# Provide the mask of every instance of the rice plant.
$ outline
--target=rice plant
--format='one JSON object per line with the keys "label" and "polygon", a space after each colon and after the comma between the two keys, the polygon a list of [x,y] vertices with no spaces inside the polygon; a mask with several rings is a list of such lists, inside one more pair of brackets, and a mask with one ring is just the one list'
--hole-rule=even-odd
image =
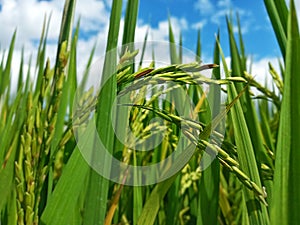
{"label": "rice plant", "polygon": [[[276,71],[273,65],[269,64],[269,72],[274,81],[273,89],[256,81],[247,67],[248,59],[246,53],[238,16],[238,36],[234,36],[232,20],[226,17],[231,63],[227,65],[220,41],[219,31],[212,50],[213,61],[208,64],[201,64],[201,44],[199,31],[194,61],[184,63],[184,50],[181,36],[177,46],[170,19],[168,44],[170,64],[162,66],[157,63],[157,52],[153,49],[151,62],[144,63],[150,43],[146,32],[143,45],[137,45],[134,41],[139,0],[127,0],[122,46],[118,46],[122,8],[122,0],[114,0],[112,4],[106,50],[99,83],[93,88],[87,88],[95,48],[91,50],[83,78],[79,81],[77,71],[77,43],[80,27],[80,22],[73,28],[76,1],[66,0],[57,49],[56,62],[50,62],[45,54],[50,20],[45,20],[37,52],[34,77],[31,70],[23,71],[24,62],[22,57],[16,91],[12,91],[12,59],[14,51],[16,32],[12,35],[10,46],[0,65],[0,224],[106,224],[137,224],[141,225],[164,224],[297,224],[299,217],[300,197],[298,190],[300,174],[297,165],[299,161],[300,108],[297,101],[299,78],[300,37],[294,1],[290,1],[289,8],[284,0],[264,0],[282,55],[281,71]],[[254,96],[252,89],[256,89],[260,96]]]}

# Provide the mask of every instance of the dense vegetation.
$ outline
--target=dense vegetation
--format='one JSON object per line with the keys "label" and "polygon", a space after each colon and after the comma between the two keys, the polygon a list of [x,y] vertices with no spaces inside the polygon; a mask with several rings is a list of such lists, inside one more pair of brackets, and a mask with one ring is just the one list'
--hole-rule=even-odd
{"label": "dense vegetation", "polygon": [[[278,72],[269,63],[269,71],[275,84],[270,88],[255,81],[246,65],[248,61],[238,19],[239,34],[235,37],[231,18],[227,18],[231,63],[227,64],[217,35],[213,50],[214,61],[207,65],[201,65],[201,43],[198,35],[195,62],[183,63],[183,41],[176,45],[171,23],[169,23],[169,36],[170,66],[156,66],[155,58],[157,53],[153,52],[153,62],[145,65],[143,58],[146,48],[137,49],[133,47],[139,0],[127,0],[126,16],[121,49],[117,47],[122,9],[122,0],[114,0],[112,5],[106,53],[102,71],[101,90],[87,89],[94,52],[94,48],[88,60],[84,77],[78,81],[76,48],[80,25],[72,29],[76,1],[66,0],[57,52],[56,62],[49,62],[46,55],[47,37],[49,21],[45,23],[38,50],[35,80],[31,80],[30,70],[23,71],[25,61],[21,60],[17,90],[12,92],[11,70],[16,33],[13,35],[9,50],[3,56],[0,69],[0,224],[108,224],[283,224],[297,224],[300,219],[300,195],[298,190],[300,179],[298,164],[300,160],[300,104],[296,101],[300,95],[300,39],[294,1],[287,7],[284,0],[264,0],[282,55],[282,63]],[[170,155],[175,157],[158,168],[160,172],[145,176],[137,166],[149,166],[166,160]],[[97,140],[101,141],[107,152],[103,156],[95,153],[99,146]],[[128,166],[116,168],[108,153]],[[211,77],[203,76],[203,71],[211,71]],[[116,133],[125,134],[123,142]],[[112,175],[116,170],[120,172],[117,178]],[[253,95],[253,87],[259,94]],[[111,114],[117,117],[111,122]],[[145,46],[147,45],[147,34],[145,34]],[[226,77],[220,77],[223,70]]]}

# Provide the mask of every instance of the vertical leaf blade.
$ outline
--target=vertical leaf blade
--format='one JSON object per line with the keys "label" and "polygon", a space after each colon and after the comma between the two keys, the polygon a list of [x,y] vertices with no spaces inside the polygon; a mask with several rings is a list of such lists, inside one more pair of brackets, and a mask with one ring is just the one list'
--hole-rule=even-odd
{"label": "vertical leaf blade", "polygon": [[285,63],[286,67],[284,88],[281,111],[278,141],[276,153],[274,180],[274,190],[271,207],[271,220],[272,224],[278,223],[281,224],[292,224],[300,220],[299,209],[300,205],[299,182],[300,171],[299,173],[300,147],[299,137],[300,129],[300,106],[297,97],[300,93],[299,87],[300,79],[299,73],[300,69],[299,63],[300,57],[300,40],[294,1],[291,1],[288,23],[287,44],[286,58]]}
{"label": "vertical leaf blade", "polygon": [[[117,64],[117,54],[116,49],[118,41],[119,30],[122,10],[122,0],[114,0],[112,6],[107,44],[106,53],[102,75],[101,86],[101,92],[98,98],[96,121],[97,132],[105,147],[109,154],[113,154],[114,144],[114,133],[110,118],[111,118],[112,106],[116,96],[117,86],[115,72]],[[103,224],[105,218],[107,207],[109,185],[109,181],[107,180],[92,169],[90,169],[89,184],[85,204],[84,224]],[[104,168],[110,170],[111,161],[106,159],[107,164]]]}

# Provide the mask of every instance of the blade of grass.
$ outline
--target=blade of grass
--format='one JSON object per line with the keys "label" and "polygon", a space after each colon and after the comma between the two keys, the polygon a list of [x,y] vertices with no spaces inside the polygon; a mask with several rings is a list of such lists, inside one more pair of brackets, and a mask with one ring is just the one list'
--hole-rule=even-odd
{"label": "blade of grass", "polygon": [[84,70],[82,81],[77,85],[79,86],[78,89],[78,91],[81,95],[84,89],[85,89],[88,78],[89,73],[92,62],[96,48],[96,42],[92,49],[90,54],[89,57],[86,67],[85,68],[85,72]]}
{"label": "blade of grass", "polygon": [[[76,74],[77,76],[76,65],[76,53],[77,41],[79,30],[79,22],[78,22],[73,39],[71,43],[71,48],[69,54],[70,54],[68,66],[66,73],[67,75],[66,81],[65,79],[62,91],[62,96],[60,100],[59,108],[58,113],[58,117],[55,128],[55,135],[51,144],[51,148],[52,148],[51,152],[53,153],[57,147],[58,144],[63,134],[64,130],[65,119],[65,115],[67,115],[67,110],[69,110],[69,115],[72,115],[73,102],[75,93],[77,86],[77,81]],[[70,12],[74,13],[75,7],[74,9]],[[69,31],[72,32],[72,30]],[[50,156],[53,157],[53,155]]]}
{"label": "blade of grass", "polygon": [[[89,170],[90,169],[77,147],[73,152],[56,186],[46,206],[44,211],[41,216],[41,224],[53,225],[60,224],[69,224],[73,216],[74,210],[77,204],[78,199],[82,192],[84,187]],[[90,136],[86,136],[85,139],[88,140],[85,144],[88,145],[90,144]],[[83,136],[82,140],[85,138]],[[87,135],[89,134],[87,131]]]}
{"label": "blade of grass", "polygon": [[9,157],[5,163],[6,164],[0,164],[0,190],[1,195],[0,202],[0,212],[5,206],[6,202],[13,189],[14,173],[14,162],[17,149],[17,147],[18,133],[17,133],[12,142],[9,151]]}
{"label": "blade of grass", "polygon": [[241,68],[243,68],[243,70],[246,70],[246,64],[247,58],[245,53],[245,49],[242,35],[242,31],[241,27],[239,14],[237,12],[237,22],[238,28],[239,40],[239,44],[241,55],[240,54],[241,60]]}
{"label": "blade of grass", "polygon": [[[197,225],[206,224],[216,225],[218,222],[218,210],[219,200],[220,166],[219,161],[215,159],[208,168],[203,171],[200,179],[199,190],[198,208],[197,219]],[[216,87],[213,84],[210,88],[208,99],[209,98],[213,100],[209,101],[214,104],[210,106],[213,118],[219,114],[220,110],[220,102],[221,104],[220,97],[221,97],[220,88]],[[214,64],[219,65],[220,63],[220,56],[219,49],[217,43],[219,40],[219,33],[218,31],[217,40],[215,43],[214,54]],[[220,67],[214,68],[213,73],[213,78],[220,79]],[[208,207],[208,202],[210,203]]]}
{"label": "blade of grass", "polygon": [[[110,23],[107,42],[106,54],[102,76],[101,84],[102,86],[101,93],[98,98],[96,124],[98,134],[107,150],[111,154],[113,154],[114,144],[114,133],[110,118],[111,118],[112,106],[116,96],[117,87],[116,76],[114,75],[117,67],[117,53],[116,49],[118,41],[119,30],[122,8],[122,0],[114,0],[112,4],[112,9],[110,19]],[[92,169],[90,169],[89,182],[85,204],[84,224],[103,224],[107,208],[109,181],[102,177]],[[109,159],[104,161],[108,163],[105,167],[109,172],[111,163]]]}
{"label": "blade of grass", "polygon": [[[20,88],[12,105],[5,107],[10,107],[10,111],[7,117],[6,123],[4,127],[3,132],[0,136],[1,153],[0,162],[0,191],[1,195],[0,202],[0,212],[6,207],[13,207],[10,205],[6,205],[6,203],[13,203],[16,199],[9,199],[10,195],[12,195],[14,191],[14,175],[15,158],[18,151],[18,144],[20,132],[24,119],[26,115],[26,100],[21,98],[27,93],[23,93]],[[10,134],[14,133],[14,135]]]}
{"label": "blade of grass", "polygon": [[11,68],[13,55],[15,42],[17,30],[16,32],[16,29],[11,40],[11,42],[9,48],[8,55],[6,60],[6,64],[3,73],[1,74],[0,91],[0,98],[4,93],[7,89],[9,94],[10,86]]}
{"label": "blade of grass", "polygon": [[21,59],[19,73],[17,88],[18,91],[20,88],[22,88],[23,84],[23,74],[24,70],[23,72],[24,58],[24,48],[23,46],[21,53]]}
{"label": "blade of grass", "polygon": [[[261,187],[261,183],[256,162],[253,148],[249,133],[240,101],[239,99],[236,104],[232,107],[230,115],[231,115],[233,124],[235,141],[238,151],[241,168],[259,187]],[[247,206],[248,219],[250,224],[267,224],[270,222],[268,220],[266,206],[256,200],[253,192],[249,191],[245,186],[243,190],[244,195],[244,199],[243,203],[243,207]],[[228,84],[228,100],[231,102],[237,95],[237,93],[234,85]],[[226,77],[229,77],[229,72],[222,49],[218,43]]]}
{"label": "blade of grass", "polygon": [[58,43],[58,47],[57,56],[59,55],[60,49],[60,45],[65,41],[69,42],[68,43],[68,45],[67,49],[70,49],[72,36],[72,32],[73,22],[76,4],[76,0],[66,0],[64,5],[64,9],[63,13],[62,20],[60,28],[60,33]]}
{"label": "blade of grass", "polygon": [[148,37],[149,32],[149,28],[148,27],[145,35],[142,49],[141,54],[140,60],[139,63],[139,69],[143,68],[142,67],[142,65],[143,61],[146,48]]}
{"label": "blade of grass", "polygon": [[270,0],[264,0],[264,3],[266,8],[274,30],[283,58],[285,58],[286,54],[286,45],[287,41],[286,32],[287,34],[286,25],[286,16],[287,12],[286,4],[284,0],[279,0],[275,2],[276,1]]}
{"label": "blade of grass", "polygon": [[171,23],[171,19],[170,14],[168,18],[169,30],[169,40],[170,56],[171,64],[178,64],[179,62],[179,58],[177,54],[177,51],[175,43],[175,39]]}
{"label": "blade of grass", "polygon": [[[125,22],[124,27],[123,37],[122,44],[125,45],[131,43],[133,43],[135,35],[136,24],[137,20],[139,3],[139,0],[128,0],[126,8]],[[125,53],[125,49],[124,48],[122,52],[121,56],[122,55]],[[128,49],[129,51],[133,51],[135,49]],[[129,46],[132,47],[134,46]]]}
{"label": "blade of grass", "polygon": [[[68,80],[69,81],[65,82],[65,76],[62,81],[62,88],[61,93],[54,93],[51,97],[51,104],[57,104],[58,106],[57,115],[57,119],[55,125],[55,130],[53,138],[50,144],[51,145],[50,152],[50,158],[53,157],[60,139],[64,132],[65,117],[67,110],[69,94],[74,90],[71,83],[72,79],[76,79],[76,74],[71,72],[76,72],[71,69],[75,66],[73,60],[70,61],[66,55],[66,60],[74,64],[69,64],[70,71],[66,71],[66,74],[69,74]],[[59,67],[61,67],[60,57],[60,52],[62,49],[62,45],[66,40],[68,46],[66,50],[69,54],[71,44],[73,20],[75,11],[76,0],[66,0],[65,2],[63,15],[62,18],[61,27],[58,45],[56,62],[55,66],[54,77],[54,82],[51,84],[54,91],[60,82],[59,80],[61,75],[59,73]],[[53,174],[52,168],[49,172],[48,186],[48,190],[53,190]],[[48,191],[48,198],[51,194],[51,191]],[[74,48],[71,56],[74,54],[75,48]]]}
{"label": "blade of grass", "polygon": [[[257,113],[256,111],[248,89],[245,94],[242,104],[244,108],[244,113],[250,135],[253,145],[253,147],[259,168],[261,163],[264,163],[273,168],[272,160],[267,156],[263,143],[263,137],[262,133],[258,119]],[[242,53],[240,54],[235,40],[233,31],[232,26],[227,19],[228,30],[230,38],[229,37],[230,43],[231,60],[232,68],[232,72],[233,76],[242,76],[244,71],[246,71],[246,59],[245,52],[243,49],[243,45],[242,36],[240,35],[240,43],[242,49]],[[238,84],[236,86],[239,93],[241,86],[244,84]],[[240,33],[241,33],[241,28],[239,23],[238,28]]]}
{"label": "blade of grass", "polygon": [[48,22],[45,21],[47,21],[47,17],[45,14],[43,26],[41,34],[40,41],[38,49],[36,62],[35,69],[37,72],[36,79],[36,83],[35,88],[36,86],[35,92],[35,96],[38,96],[41,89],[41,86],[44,73],[45,57],[46,54],[47,38],[50,22],[51,16],[51,13],[48,19]]}
{"label": "blade of grass", "polygon": [[15,225],[17,221],[17,213],[16,200],[15,202],[16,198],[16,191],[14,191],[16,190],[12,191],[11,196],[9,198],[7,205],[7,223],[5,224],[10,225]]}
{"label": "blade of grass", "polygon": [[300,92],[298,86],[300,82],[300,76],[298,76],[300,68],[299,62],[300,58],[300,40],[296,13],[294,1],[290,0],[290,11],[288,19],[287,48],[285,60],[285,64],[286,68],[282,103],[277,147],[276,152],[274,182],[274,190],[271,205],[271,220],[272,224],[278,223],[281,224],[291,224],[300,219],[300,215],[298,210],[300,206],[299,181],[300,172],[298,168],[299,166],[300,155],[299,151],[300,147],[299,137],[300,129],[300,106],[296,96],[299,96]]}
{"label": "blade of grass", "polygon": [[183,43],[182,36],[182,32],[180,32],[179,41],[179,57],[178,55],[179,59],[179,63],[182,63],[183,61]]}
{"label": "blade of grass", "polygon": [[197,35],[197,41],[196,52],[196,56],[195,61],[197,62],[201,62],[201,35],[200,30],[199,28]]}
{"label": "blade of grass", "polygon": [[[177,173],[170,178],[162,182],[157,184],[151,193],[146,202],[143,208],[142,212],[140,216],[137,224],[140,225],[153,225],[155,221],[157,213],[158,213],[161,202],[161,201],[164,197],[176,179],[178,173]],[[186,149],[185,148],[184,156],[185,154],[188,159],[192,156],[195,146],[191,145]],[[177,161],[171,166],[175,168],[179,166],[183,167],[182,162]],[[179,163],[182,165],[174,165],[177,164]]]}
{"label": "blade of grass", "polygon": [[[128,51],[133,52],[135,49],[134,42],[136,25],[138,16],[139,0],[128,0],[126,8],[125,20],[123,36],[122,44],[126,46]],[[133,208],[132,212],[133,214],[133,224],[136,224],[142,208],[143,203],[142,198],[142,192],[141,187],[133,187]],[[123,133],[126,133],[126,124],[128,119],[128,115],[127,111],[121,113],[119,110],[117,113],[118,120],[118,124],[117,129],[121,128]],[[117,141],[115,143],[115,149],[123,149],[124,145]],[[130,71],[132,74],[135,70],[135,64],[134,59],[131,59],[131,67]],[[134,175],[136,180],[140,179],[135,173]],[[122,48],[122,55],[124,54],[126,49]],[[134,162],[136,163],[137,159],[134,153]],[[147,35],[146,33],[144,44],[145,47]],[[129,95],[126,101],[130,101]],[[121,131],[117,131],[118,133]]]}
{"label": "blade of grass", "polygon": [[[75,93],[77,89],[77,70],[76,66],[77,52],[77,43],[79,34],[80,26],[80,20],[78,20],[75,32],[71,43],[70,56],[68,68],[68,74],[66,82],[64,86],[68,89],[67,91],[63,90],[63,96],[65,92],[68,97],[69,98],[64,98],[61,102],[66,101],[66,103],[62,103],[61,105],[68,104],[68,108],[70,109],[69,115],[73,114],[72,108],[73,110],[73,104]],[[63,112],[66,114],[66,111]]]}

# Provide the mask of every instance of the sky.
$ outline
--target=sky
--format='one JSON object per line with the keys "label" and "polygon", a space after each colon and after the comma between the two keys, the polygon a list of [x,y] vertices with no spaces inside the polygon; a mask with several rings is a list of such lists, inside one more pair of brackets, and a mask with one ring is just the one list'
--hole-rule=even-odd
{"label": "sky", "polygon": [[[267,73],[267,63],[271,62],[277,67],[278,58],[281,57],[280,51],[265,8],[262,0],[242,1],[233,0],[140,0],[138,19],[135,40],[143,41],[147,28],[149,32],[149,39],[157,41],[168,41],[168,14],[170,17],[177,42],[181,30],[183,38],[183,46],[195,52],[196,46],[197,32],[200,28],[202,47],[202,60],[207,63],[211,63],[216,32],[220,29],[221,39],[221,44],[226,56],[229,55],[226,21],[226,15],[232,15],[235,26],[233,30],[237,31],[236,22],[236,12],[240,18],[243,36],[246,48],[246,54],[253,59],[253,74],[262,81]],[[48,39],[47,54],[53,65],[56,52],[56,48],[64,2],[60,0],[0,0],[0,19],[1,31],[0,40],[1,58],[4,50],[7,50],[14,30],[17,29],[17,36],[13,61],[15,65],[19,65],[22,46],[25,50],[25,65],[31,56],[36,59],[37,46],[40,36],[45,15],[51,15],[51,21]],[[77,60],[79,74],[83,71],[93,46],[97,42],[96,58],[104,54],[109,23],[109,19],[112,0],[77,0],[76,7],[75,25],[80,15],[81,21]],[[124,6],[121,24],[121,36],[124,23],[124,13],[127,0],[123,2]],[[13,71],[13,82],[16,82],[18,67],[14,66]],[[300,15],[300,1],[296,1],[298,15]]]}

